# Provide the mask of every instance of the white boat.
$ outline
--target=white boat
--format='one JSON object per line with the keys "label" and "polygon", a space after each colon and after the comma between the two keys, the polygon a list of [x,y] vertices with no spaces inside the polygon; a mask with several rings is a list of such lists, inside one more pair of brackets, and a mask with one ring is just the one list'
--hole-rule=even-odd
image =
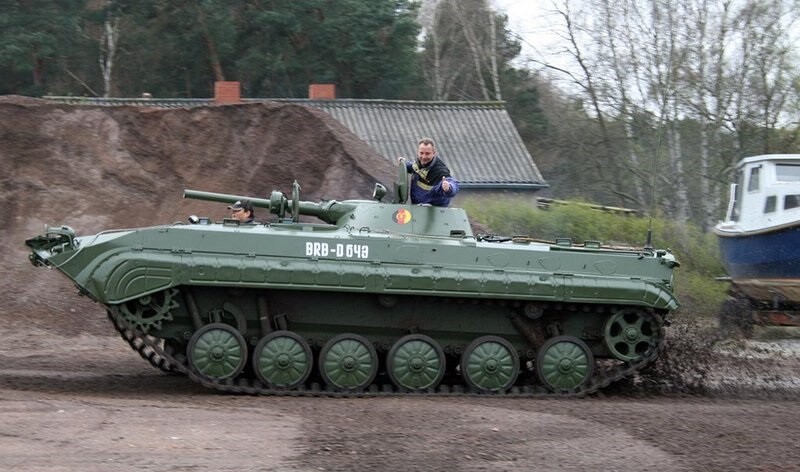
{"label": "white boat", "polygon": [[[714,231],[718,238],[723,263],[736,289],[749,298],[754,309],[769,310],[797,310],[800,306],[800,154],[774,154],[748,157],[738,162],[736,182],[731,185],[730,199],[725,220],[715,226]],[[769,324],[788,324],[770,320]],[[790,324],[796,324],[800,318],[793,319]],[[783,313],[791,318],[792,313]]]}

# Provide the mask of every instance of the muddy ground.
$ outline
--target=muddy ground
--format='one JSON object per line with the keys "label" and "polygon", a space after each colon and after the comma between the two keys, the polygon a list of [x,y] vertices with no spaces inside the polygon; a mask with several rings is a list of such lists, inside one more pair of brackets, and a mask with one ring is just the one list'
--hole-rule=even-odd
{"label": "muddy ground", "polygon": [[[436,470],[493,471],[800,471],[800,403],[797,398],[797,341],[727,341],[713,349],[725,362],[689,369],[704,378],[693,387],[641,378],[585,399],[466,397],[302,398],[290,397],[261,397],[219,394],[193,384],[186,377],[164,374],[150,366],[107,326],[91,323],[92,330],[65,336],[50,328],[0,328],[0,470],[29,471],[228,471],[431,471]],[[102,309],[86,315],[103,320]],[[668,355],[659,366],[677,361]]]}
{"label": "muddy ground", "polygon": [[355,399],[233,396],[215,393],[154,369],[117,336],[100,307],[77,295],[59,273],[31,267],[22,241],[41,232],[45,224],[70,224],[80,234],[183,220],[190,212],[221,218],[222,205],[181,200],[182,188],[264,196],[274,189],[287,190],[293,179],[302,181],[304,198],[363,198],[375,181],[391,182],[393,167],[369,153],[361,142],[323,113],[288,104],[206,107],[189,110],[152,110],[129,107],[70,107],[17,97],[0,97],[0,238],[4,249],[0,262],[0,470],[17,471],[433,471],[438,470],[479,471],[800,471],[800,384],[800,351],[797,340],[718,340],[708,327],[693,324],[689,315],[670,329],[670,348],[649,373],[585,399],[467,397],[391,397]]}

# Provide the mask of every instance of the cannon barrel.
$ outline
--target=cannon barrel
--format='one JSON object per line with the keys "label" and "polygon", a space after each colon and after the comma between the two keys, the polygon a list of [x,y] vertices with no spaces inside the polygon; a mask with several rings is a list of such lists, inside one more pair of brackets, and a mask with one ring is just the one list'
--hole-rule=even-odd
{"label": "cannon barrel", "polygon": [[[265,199],[246,196],[240,196],[229,194],[216,193],[189,189],[185,189],[183,197],[193,199],[226,203],[232,204],[240,200],[249,200],[254,207],[264,208],[271,211],[272,203],[271,199]],[[282,197],[281,192],[272,192],[277,193]]]}
{"label": "cannon barrel", "polygon": [[269,199],[209,192],[188,189],[184,189],[184,198],[227,203],[231,204],[240,200],[249,200],[254,207],[267,209],[270,213],[277,214],[280,218],[284,218],[287,212],[292,215],[292,221],[298,221],[299,215],[305,215],[314,216],[329,224],[334,224],[343,216],[355,210],[355,204],[343,203],[332,200],[317,203],[299,200],[299,187],[291,199],[289,199],[281,192],[273,190]]}

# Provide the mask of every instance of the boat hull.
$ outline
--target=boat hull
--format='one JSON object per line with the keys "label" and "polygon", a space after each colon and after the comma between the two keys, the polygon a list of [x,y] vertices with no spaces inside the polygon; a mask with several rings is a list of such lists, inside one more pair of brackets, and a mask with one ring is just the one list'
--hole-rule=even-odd
{"label": "boat hull", "polygon": [[747,295],[757,300],[800,303],[800,222],[793,225],[781,227],[772,231],[766,230],[748,233],[728,233],[718,230],[719,244],[723,262],[733,282]]}

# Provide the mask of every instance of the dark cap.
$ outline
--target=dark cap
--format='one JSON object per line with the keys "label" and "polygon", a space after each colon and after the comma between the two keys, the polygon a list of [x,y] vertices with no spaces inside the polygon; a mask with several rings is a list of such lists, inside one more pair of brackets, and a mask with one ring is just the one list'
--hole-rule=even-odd
{"label": "dark cap", "polygon": [[233,205],[229,205],[227,208],[231,210],[238,210],[242,209],[246,211],[253,211],[253,207],[250,201],[248,200],[238,200],[240,201],[236,201]]}

